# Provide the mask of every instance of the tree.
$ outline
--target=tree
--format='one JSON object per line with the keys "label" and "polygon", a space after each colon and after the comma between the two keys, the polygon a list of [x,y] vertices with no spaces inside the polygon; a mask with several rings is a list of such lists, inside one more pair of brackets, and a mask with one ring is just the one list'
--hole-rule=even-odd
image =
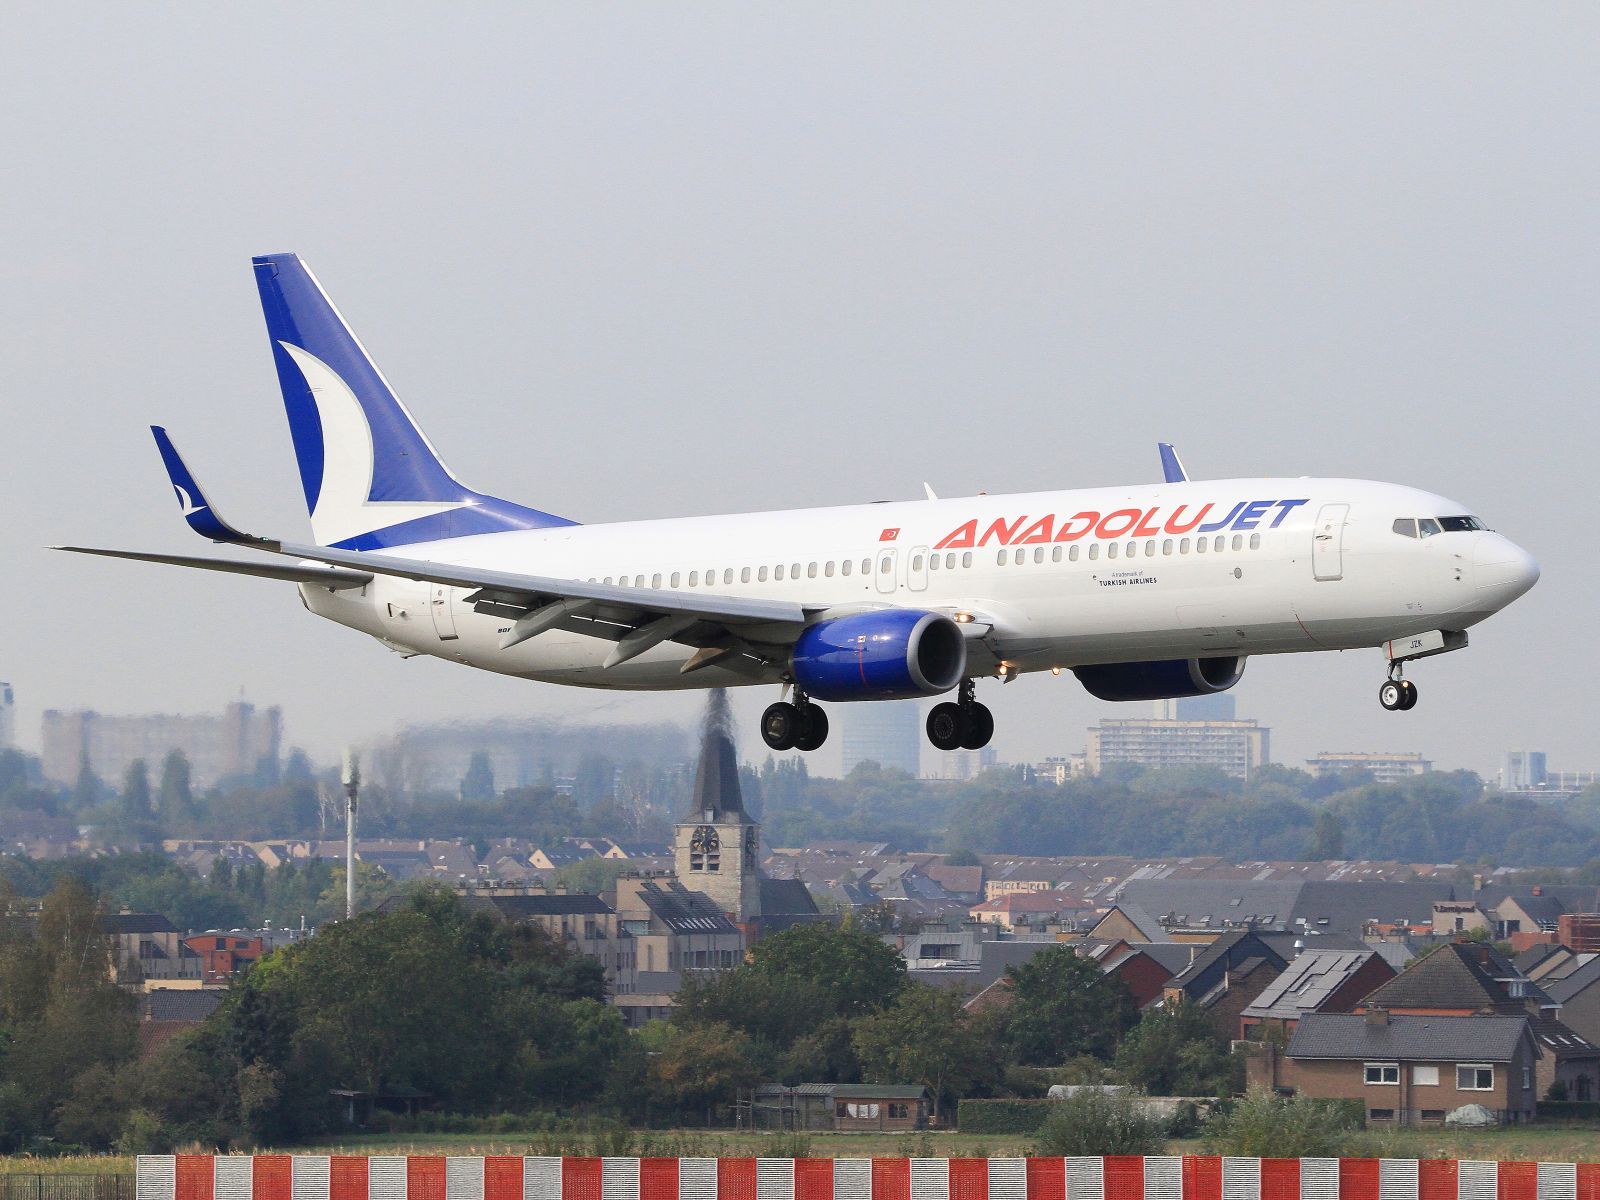
{"label": "tree", "polygon": [[626,860],[609,859],[596,855],[563,866],[553,873],[552,882],[574,892],[596,895],[602,894],[615,886],[617,879],[630,868]]}
{"label": "tree", "polygon": [[1137,1021],[1137,1010],[1125,983],[1118,977],[1104,974],[1096,963],[1077,954],[1071,946],[1054,946],[1038,952],[1026,963],[1005,969],[1011,995],[1004,1010],[1005,1040],[1014,1061],[1028,1065],[1051,1066],[1083,1054],[1108,1059],[1124,1034]]}
{"label": "tree", "polygon": [[758,974],[796,984],[811,983],[820,987],[829,1014],[852,1017],[879,1010],[894,1001],[906,984],[904,959],[877,936],[848,921],[841,926],[826,922],[802,924],[757,942],[750,954],[750,968]]}
{"label": "tree", "polygon": [[1310,861],[1323,861],[1338,860],[1344,858],[1344,824],[1336,812],[1325,808],[1319,812],[1313,829],[1311,843],[1306,857]]}
{"label": "tree", "polygon": [[195,807],[192,789],[192,767],[185,754],[180,749],[173,749],[163,758],[158,794],[159,813],[163,822],[168,823],[187,820],[193,816]]}
{"label": "tree", "polygon": [[965,1011],[963,995],[952,989],[939,989],[923,984],[909,984],[890,1008],[857,1020],[852,1044],[867,1082],[921,1084],[930,1090],[937,1115],[947,1094],[958,1097],[993,1077],[998,1061],[981,1025]]}
{"label": "tree", "polygon": [[751,1043],[738,1029],[714,1023],[700,1026],[671,1026],[666,1030],[663,1047],[649,1061],[649,1083],[654,1098],[667,1109],[684,1114],[703,1115],[707,1125],[711,1124],[716,1105],[733,1103],[737,1089],[752,1087],[759,1080],[753,1066]]}
{"label": "tree", "polygon": [[495,798],[495,779],[492,765],[488,753],[480,750],[472,753],[466,773],[462,779],[460,787],[460,798],[465,801],[489,801]]}
{"label": "tree", "polygon": [[1195,1004],[1175,1004],[1147,1011],[1117,1049],[1115,1065],[1122,1078],[1148,1095],[1171,1096],[1226,1096],[1234,1094],[1242,1084],[1242,1063],[1217,1035],[1208,1015]]}
{"label": "tree", "polygon": [[981,861],[975,852],[967,848],[960,848],[951,851],[945,856],[944,865],[949,866],[981,866]]}
{"label": "tree", "polygon": [[126,818],[131,824],[148,820],[152,814],[152,799],[147,765],[144,759],[137,759],[130,763],[125,774],[121,797],[122,808]]}

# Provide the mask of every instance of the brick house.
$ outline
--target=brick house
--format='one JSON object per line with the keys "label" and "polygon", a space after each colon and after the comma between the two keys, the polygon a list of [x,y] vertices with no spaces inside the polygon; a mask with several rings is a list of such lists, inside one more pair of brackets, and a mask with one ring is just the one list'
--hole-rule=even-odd
{"label": "brick house", "polygon": [[1196,1004],[1206,1011],[1220,1037],[1231,1040],[1237,1033],[1242,1013],[1288,965],[1284,957],[1251,930],[1235,930],[1224,934],[1197,954],[1192,962],[1164,984],[1161,1004]]}
{"label": "brick house", "polygon": [[1238,1036],[1245,1041],[1259,1040],[1274,1032],[1287,1034],[1310,1012],[1349,1013],[1378,986],[1395,977],[1395,971],[1376,951],[1308,950],[1302,952],[1242,1011]]}
{"label": "brick house", "polygon": [[1502,1123],[1519,1123],[1533,1119],[1536,1100],[1536,1067],[1539,1057],[1530,1017],[1507,1015],[1442,1016],[1393,1015],[1376,1008],[1366,1014],[1309,1013],[1300,1019],[1282,1055],[1273,1047],[1250,1063],[1251,1082],[1307,1096],[1362,1100],[1369,1121],[1410,1125],[1442,1122],[1451,1111],[1469,1104],[1482,1105]]}
{"label": "brick house", "polygon": [[182,945],[199,958],[201,966],[201,978],[204,985],[226,985],[237,974],[260,959],[265,952],[264,940],[258,936],[218,931],[210,931],[203,934],[192,935],[182,940]]}

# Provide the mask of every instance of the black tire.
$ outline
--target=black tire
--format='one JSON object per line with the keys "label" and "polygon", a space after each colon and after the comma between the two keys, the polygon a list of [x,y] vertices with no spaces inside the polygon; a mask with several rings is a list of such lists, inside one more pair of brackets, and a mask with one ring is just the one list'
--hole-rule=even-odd
{"label": "black tire", "polygon": [[987,706],[976,702],[967,707],[967,728],[961,742],[962,748],[969,750],[979,750],[988,745],[993,736],[995,725],[993,714]]}
{"label": "black tire", "polygon": [[829,732],[829,721],[825,711],[815,704],[809,702],[804,708],[799,710],[800,719],[798,731],[794,743],[795,748],[804,752],[810,752],[818,749],[826,742]]}
{"label": "black tire", "polygon": [[763,740],[770,749],[777,751],[789,750],[795,746],[801,725],[799,710],[792,703],[780,702],[771,705],[764,711],[760,725]]}
{"label": "black tire", "polygon": [[1380,688],[1380,703],[1383,708],[1389,711],[1397,711],[1403,708],[1405,694],[1404,690],[1399,681],[1388,680]]}
{"label": "black tire", "polygon": [[940,750],[953,750],[961,748],[967,728],[967,720],[961,706],[955,703],[945,702],[937,705],[930,711],[926,723],[927,736],[934,747]]}
{"label": "black tire", "polygon": [[1409,711],[1416,706],[1418,699],[1418,690],[1414,684],[1406,680],[1401,680],[1401,684],[1403,695],[1400,711]]}

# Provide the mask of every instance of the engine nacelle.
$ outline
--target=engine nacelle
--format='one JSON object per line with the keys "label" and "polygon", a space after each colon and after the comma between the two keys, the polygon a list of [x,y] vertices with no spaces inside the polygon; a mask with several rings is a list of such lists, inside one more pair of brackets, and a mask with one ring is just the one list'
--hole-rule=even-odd
{"label": "engine nacelle", "polygon": [[947,616],[922,610],[886,609],[859,613],[820,622],[804,629],[791,654],[791,669],[798,687],[817,699],[841,701],[906,698],[944,693],[962,681],[966,666],[966,644],[959,626]]}
{"label": "engine nacelle", "polygon": [[1093,665],[1074,668],[1074,673],[1087,691],[1098,699],[1119,702],[1191,697],[1224,691],[1235,685],[1242,676],[1246,659],[1242,656]]}

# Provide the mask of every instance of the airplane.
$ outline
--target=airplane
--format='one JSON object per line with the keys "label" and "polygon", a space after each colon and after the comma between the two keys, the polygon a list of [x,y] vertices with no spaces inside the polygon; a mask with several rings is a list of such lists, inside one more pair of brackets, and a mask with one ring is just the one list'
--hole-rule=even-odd
{"label": "airplane", "polygon": [[830,729],[822,703],[945,697],[926,717],[927,737],[937,749],[980,749],[993,737],[994,717],[976,697],[976,682],[1070,670],[1091,694],[1106,701],[1138,701],[1219,693],[1240,681],[1248,656],[1380,648],[1388,665],[1378,699],[1385,710],[1410,710],[1418,700],[1404,664],[1466,646],[1467,630],[1529,591],[1541,573],[1533,557],[1453,500],[1400,484],[1333,478],[1191,480],[1171,444],[1160,444],[1163,483],[940,499],[927,484],[925,500],[587,525],[468,488],[451,473],[306,265],[293,253],[252,259],[314,538],[306,544],[244,533],[220,515],[160,426],[151,428],[188,526],[210,541],[265,553],[264,559],[229,559],[74,546],[57,549],[294,582],[308,611],[366,634],[405,656],[427,655],[528,680],[596,688],[664,690],[776,684],[780,697],[763,712],[759,732],[771,750],[817,750]]}

